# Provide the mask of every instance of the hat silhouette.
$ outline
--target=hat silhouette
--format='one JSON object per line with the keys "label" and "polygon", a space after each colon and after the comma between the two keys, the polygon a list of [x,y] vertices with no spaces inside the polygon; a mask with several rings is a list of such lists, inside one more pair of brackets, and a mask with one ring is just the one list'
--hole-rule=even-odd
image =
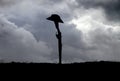
{"label": "hat silhouette", "polygon": [[47,20],[49,20],[60,23],[64,23],[60,17],[60,16],[56,14],[52,14],[51,17],[48,17]]}

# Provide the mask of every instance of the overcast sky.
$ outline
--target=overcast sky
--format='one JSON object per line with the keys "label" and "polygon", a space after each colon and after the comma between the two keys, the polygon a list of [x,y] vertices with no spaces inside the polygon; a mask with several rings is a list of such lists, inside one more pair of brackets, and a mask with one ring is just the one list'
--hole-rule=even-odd
{"label": "overcast sky", "polygon": [[120,14],[120,0],[0,0],[0,61],[3,62],[9,62],[13,61],[20,62],[52,62],[56,63],[58,61],[57,44],[57,40],[55,36],[56,30],[53,23],[45,19],[48,17],[52,14],[59,14],[65,23],[64,24],[60,24],[60,29],[62,33],[63,41],[63,62],[76,62],[97,61],[101,61],[99,60],[108,61],[120,61]]}

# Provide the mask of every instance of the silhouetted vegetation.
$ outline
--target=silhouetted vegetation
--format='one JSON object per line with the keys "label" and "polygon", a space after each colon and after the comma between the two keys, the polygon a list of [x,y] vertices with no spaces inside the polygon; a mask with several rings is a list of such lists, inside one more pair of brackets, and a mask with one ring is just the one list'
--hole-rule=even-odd
{"label": "silhouetted vegetation", "polygon": [[[93,64],[94,65],[99,64],[97,65],[102,64],[120,64],[120,62],[115,62],[105,61],[101,61],[99,62],[91,62],[77,63],[78,62],[74,63],[64,63],[61,65],[89,65]],[[18,65],[59,65],[59,63],[34,63],[30,62],[32,63],[28,63],[16,62],[13,62],[9,63],[0,63],[0,64],[7,65],[5,64],[11,65],[15,65],[13,64]]]}

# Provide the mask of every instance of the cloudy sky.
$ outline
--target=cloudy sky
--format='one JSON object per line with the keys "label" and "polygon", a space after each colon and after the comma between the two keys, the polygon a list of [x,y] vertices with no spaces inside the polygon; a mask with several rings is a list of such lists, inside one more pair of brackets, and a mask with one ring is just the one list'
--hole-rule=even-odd
{"label": "cloudy sky", "polygon": [[65,23],[64,24],[60,24],[60,28],[62,33],[63,39],[63,62],[76,62],[97,61],[101,61],[99,60],[108,61],[120,61],[120,7],[120,0],[0,0],[0,61],[3,62],[9,62],[13,61],[18,62],[50,62],[54,63],[58,62],[57,44],[57,40],[55,36],[56,30],[53,23],[45,19],[50,16],[52,14],[59,14]]}

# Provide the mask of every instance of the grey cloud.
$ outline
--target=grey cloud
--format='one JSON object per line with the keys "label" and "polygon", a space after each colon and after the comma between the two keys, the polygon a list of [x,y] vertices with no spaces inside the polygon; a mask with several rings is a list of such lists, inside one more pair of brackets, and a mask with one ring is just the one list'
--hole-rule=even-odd
{"label": "grey cloud", "polygon": [[46,43],[42,41],[37,42],[33,35],[28,31],[26,31],[26,30],[22,28],[18,28],[14,23],[9,22],[6,18],[2,17],[0,17],[0,58],[6,62],[16,61],[17,62],[50,62],[50,60],[49,56],[51,52],[52,49],[49,49]]}
{"label": "grey cloud", "polygon": [[106,17],[111,21],[115,21],[113,20],[118,21],[120,18],[120,14],[119,16],[120,12],[120,0],[76,0],[79,4],[79,6],[85,6],[83,7],[88,9],[91,8],[99,8],[100,7],[104,9],[106,14]]}
{"label": "grey cloud", "polygon": [[17,3],[23,2],[21,1],[23,0],[18,1],[20,0],[0,0],[0,7],[12,6],[13,5]]}
{"label": "grey cloud", "polygon": [[102,60],[115,61],[120,61],[120,53],[119,55],[120,51],[119,50],[120,46],[119,35],[120,33],[116,32],[112,31],[114,30],[106,29],[98,28],[93,32],[91,32],[91,36],[92,42],[93,42],[96,49],[96,53],[94,50],[95,54],[92,52],[93,55],[91,56],[94,57],[95,55],[96,59]]}
{"label": "grey cloud", "polygon": [[[93,8],[95,9],[99,7],[101,7],[105,9],[107,14],[109,12],[106,10],[111,10],[113,11],[108,16],[119,11],[114,10],[114,6],[112,10],[112,7],[108,4],[110,4],[114,5],[117,4],[115,1],[113,2],[109,0],[79,0],[78,3],[80,3],[79,7],[77,9],[73,2],[72,5],[69,0],[34,0],[36,1],[30,0],[24,0],[23,3],[16,5],[8,10],[6,10],[5,14],[3,11],[3,13],[7,19],[5,21],[1,19],[0,34],[0,51],[1,49],[0,56],[0,60],[5,59],[3,60],[10,61],[20,61],[47,62],[45,61],[51,62],[55,61],[58,59],[57,46],[57,41],[55,35],[56,31],[52,22],[46,20],[46,16],[47,17],[54,13],[60,14],[65,23],[64,24],[60,24],[60,28],[63,34],[63,61],[66,62],[84,61],[105,60],[118,60],[119,62],[119,40],[117,39],[111,39],[111,36],[115,36],[117,35],[112,33],[106,34],[107,33],[102,31],[104,31],[105,26],[100,24],[96,24],[95,22],[91,24],[91,22],[96,21],[97,23],[107,24],[106,23],[106,22],[103,23],[102,17],[98,23],[97,21],[96,18],[90,20],[86,18],[85,21],[89,21],[87,22],[92,26],[90,30],[96,29],[96,27],[98,27],[102,28],[101,32],[98,32],[101,30],[95,30],[88,33],[87,34],[91,40],[89,40],[93,43],[89,43],[87,39],[85,40],[86,33],[85,35],[82,30],[77,30],[76,25],[72,25],[67,22],[74,20],[72,19],[76,19],[72,16],[77,13],[82,14],[80,13],[85,11],[80,11],[78,10],[81,4],[83,6],[84,6],[85,10],[89,8]],[[89,14],[95,11],[88,10],[90,11],[90,13],[86,13],[81,16],[87,15],[91,17],[92,18]],[[116,17],[112,16],[108,18],[110,18],[114,17],[115,18]],[[100,14],[98,14],[97,19],[99,15]],[[84,23],[83,21],[81,24]],[[101,18],[101,13],[100,16]],[[14,23],[15,25],[12,24]],[[108,31],[110,30],[105,30]],[[35,40],[37,39],[38,41]],[[9,50],[7,51],[4,50]]]}

